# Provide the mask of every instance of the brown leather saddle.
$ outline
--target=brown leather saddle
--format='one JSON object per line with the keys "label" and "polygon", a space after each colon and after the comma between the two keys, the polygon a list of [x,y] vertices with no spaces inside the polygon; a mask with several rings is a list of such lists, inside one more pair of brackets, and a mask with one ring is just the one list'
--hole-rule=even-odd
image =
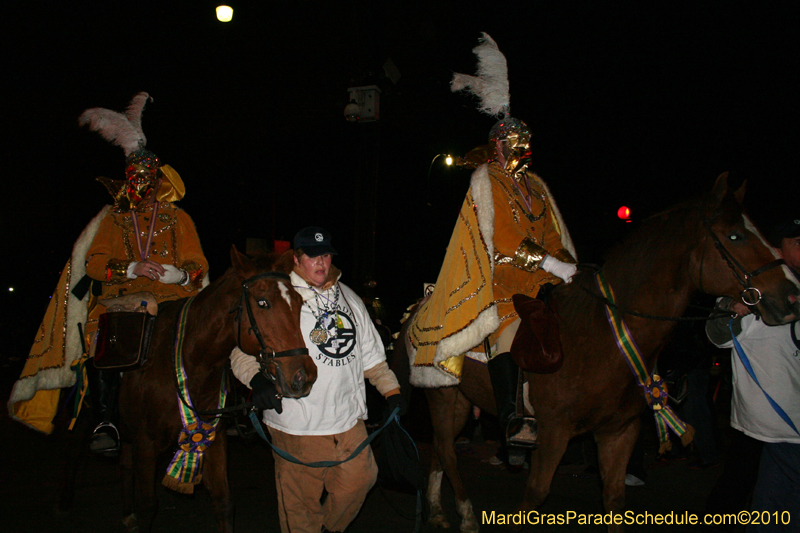
{"label": "brown leather saddle", "polygon": [[100,315],[98,319],[98,330],[94,352],[94,366],[99,369],[125,371],[141,368],[147,361],[151,339],[156,319],[157,305],[153,296],[149,293],[138,293],[100,302],[107,307],[107,312]]}

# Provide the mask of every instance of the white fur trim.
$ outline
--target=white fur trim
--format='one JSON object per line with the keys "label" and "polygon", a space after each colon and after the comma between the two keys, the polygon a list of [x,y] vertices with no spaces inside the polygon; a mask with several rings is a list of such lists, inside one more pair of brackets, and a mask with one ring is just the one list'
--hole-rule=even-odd
{"label": "white fur trim", "polygon": [[470,188],[477,208],[477,213],[479,228],[486,244],[489,256],[489,260],[492,270],[494,269],[494,249],[493,245],[494,225],[495,216],[491,182],[489,178],[488,164],[483,164],[472,173]]}
{"label": "white fur trim", "polygon": [[14,413],[10,407],[17,402],[31,399],[38,390],[47,390],[73,386],[75,382],[75,373],[70,367],[71,363],[82,355],[80,335],[77,325],[86,323],[88,312],[85,303],[90,295],[86,294],[83,300],[78,300],[71,292],[77,282],[81,280],[86,273],[85,263],[86,255],[93,241],[101,222],[112,206],[105,206],[85,228],[74,245],[69,263],[70,273],[67,313],[65,326],[67,332],[65,342],[65,364],[60,368],[53,368],[42,370],[32,376],[17,381],[14,386],[8,404],[10,413]]}
{"label": "white fur trim", "polygon": [[434,363],[438,363],[452,356],[464,353],[475,346],[482,342],[485,337],[496,331],[500,324],[496,306],[493,305],[489,308],[484,310],[470,325],[459,332],[439,342],[434,360]]}
{"label": "white fur trim", "polygon": [[407,335],[403,338],[409,358],[410,374],[409,378],[411,385],[420,388],[435,388],[455,386],[459,384],[458,378],[444,372],[435,365],[429,366],[417,366],[414,364],[416,356],[416,350],[411,343]]}
{"label": "white fur trim", "polygon": [[[471,348],[477,345],[487,336],[496,330],[500,324],[496,306],[486,309],[468,326],[459,332],[446,338],[438,343],[433,366],[414,366],[416,351],[407,338],[406,345],[410,357],[411,369],[411,385],[424,388],[434,388],[458,385],[460,379],[445,372],[436,364],[445,360],[449,357],[465,353]],[[495,213],[491,182],[489,177],[488,164],[483,164],[472,173],[470,189],[477,208],[478,226],[487,248],[491,268],[494,268],[494,251],[493,242]]]}

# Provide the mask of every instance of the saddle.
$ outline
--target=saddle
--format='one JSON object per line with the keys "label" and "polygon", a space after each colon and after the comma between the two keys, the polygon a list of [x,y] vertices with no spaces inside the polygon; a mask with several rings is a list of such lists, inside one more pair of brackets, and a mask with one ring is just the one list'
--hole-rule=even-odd
{"label": "saddle", "polygon": [[510,351],[514,361],[519,367],[528,372],[545,374],[556,372],[561,368],[563,361],[563,353],[560,339],[559,322],[555,300],[551,298],[547,299],[540,299],[532,298],[523,294],[515,294],[512,298],[515,309],[520,317],[521,323],[513,341]]}
{"label": "saddle", "polygon": [[94,366],[99,369],[108,370],[128,371],[140,368],[146,363],[157,313],[157,303],[154,296],[147,291],[99,301],[107,308],[107,312],[99,315],[96,341],[93,345]]}

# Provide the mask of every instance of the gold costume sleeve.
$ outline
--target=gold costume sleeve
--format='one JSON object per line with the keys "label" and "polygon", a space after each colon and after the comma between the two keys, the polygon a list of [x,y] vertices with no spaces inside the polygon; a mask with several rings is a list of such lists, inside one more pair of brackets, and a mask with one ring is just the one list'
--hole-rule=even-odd
{"label": "gold costume sleeve", "polygon": [[178,234],[179,267],[187,271],[190,278],[190,285],[196,289],[201,289],[203,279],[208,270],[208,263],[202,251],[199,238],[194,223],[187,213],[180,208],[177,211],[179,229]]}

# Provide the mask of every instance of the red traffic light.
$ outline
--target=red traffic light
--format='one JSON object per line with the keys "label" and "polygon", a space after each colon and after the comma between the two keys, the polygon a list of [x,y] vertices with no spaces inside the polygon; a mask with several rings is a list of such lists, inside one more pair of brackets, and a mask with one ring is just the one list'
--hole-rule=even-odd
{"label": "red traffic light", "polygon": [[622,220],[629,222],[630,220],[631,211],[628,207],[624,206],[623,206],[618,209],[617,214],[618,218]]}

